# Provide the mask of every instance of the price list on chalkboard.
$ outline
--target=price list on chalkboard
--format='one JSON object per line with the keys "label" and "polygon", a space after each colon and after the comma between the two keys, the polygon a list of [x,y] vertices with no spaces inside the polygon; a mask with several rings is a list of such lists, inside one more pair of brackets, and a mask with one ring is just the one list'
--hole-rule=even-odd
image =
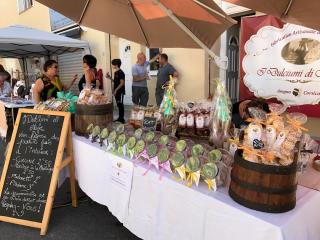
{"label": "price list on chalkboard", "polygon": [[53,171],[63,124],[64,120],[63,116],[46,115],[40,114],[22,113],[16,135],[14,140],[14,144],[4,184],[0,200],[0,215],[25,220],[37,222],[42,222],[44,211],[46,204],[50,184]]}

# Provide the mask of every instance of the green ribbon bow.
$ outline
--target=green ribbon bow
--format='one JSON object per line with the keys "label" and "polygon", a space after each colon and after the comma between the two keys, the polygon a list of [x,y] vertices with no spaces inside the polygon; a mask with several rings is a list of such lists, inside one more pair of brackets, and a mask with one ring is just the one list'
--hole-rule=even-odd
{"label": "green ribbon bow", "polygon": [[70,105],[67,111],[73,113],[75,113],[75,106],[78,100],[78,97],[73,95],[72,92],[69,91],[67,92],[62,91],[57,93],[57,99],[68,101],[70,104]]}

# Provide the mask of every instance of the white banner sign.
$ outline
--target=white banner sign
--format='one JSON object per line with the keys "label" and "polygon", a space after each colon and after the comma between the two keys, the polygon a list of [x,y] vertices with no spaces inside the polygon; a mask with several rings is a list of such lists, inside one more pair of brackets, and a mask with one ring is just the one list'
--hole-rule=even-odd
{"label": "white banner sign", "polygon": [[266,26],[262,28],[245,43],[245,56],[243,60],[243,68],[245,73],[244,80],[245,85],[258,97],[262,97],[267,99],[274,97],[288,105],[318,104],[320,101],[320,35],[319,31],[292,24],[287,24],[281,29],[271,26]]}

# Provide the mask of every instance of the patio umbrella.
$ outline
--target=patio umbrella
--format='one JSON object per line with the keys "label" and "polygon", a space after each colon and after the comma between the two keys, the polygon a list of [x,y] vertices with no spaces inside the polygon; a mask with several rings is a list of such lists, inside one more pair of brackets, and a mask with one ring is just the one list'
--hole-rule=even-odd
{"label": "patio umbrella", "polygon": [[286,22],[292,23],[304,26],[315,29],[320,30],[320,16],[319,12],[320,8],[320,0],[313,0],[309,1],[303,0],[224,0],[224,1],[252,9],[253,10],[261,12],[278,17],[279,18]]}
{"label": "patio umbrella", "polygon": [[229,17],[211,0],[67,0],[37,0],[41,3],[71,19],[79,24],[105,32],[151,47],[162,47],[171,48],[175,47],[186,48],[204,48],[213,57],[218,61],[218,65],[223,65],[211,50],[214,43],[221,33],[236,22]]}

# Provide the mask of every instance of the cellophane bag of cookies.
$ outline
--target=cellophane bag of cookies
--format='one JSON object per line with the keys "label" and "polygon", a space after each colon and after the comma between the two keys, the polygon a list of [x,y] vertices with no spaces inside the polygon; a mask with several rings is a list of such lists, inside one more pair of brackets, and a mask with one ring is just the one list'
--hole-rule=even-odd
{"label": "cellophane bag of cookies", "polygon": [[210,118],[210,129],[211,133],[210,136],[210,140],[218,147],[222,147],[225,140],[228,139],[229,135],[228,133],[231,125],[231,118],[232,104],[230,98],[221,82],[217,80],[217,87],[214,95],[212,101],[212,110]]}
{"label": "cellophane bag of cookies", "polygon": [[169,82],[167,86],[166,87],[162,103],[161,102],[160,108],[159,110],[162,116],[162,125],[161,129],[164,134],[171,136],[175,136],[177,128],[178,128],[177,109],[177,104],[178,102],[176,96],[176,92],[174,87],[177,80],[171,77]]}
{"label": "cellophane bag of cookies", "polygon": [[81,92],[78,99],[78,104],[97,105],[107,104],[111,102],[110,101],[109,98],[105,95],[103,90],[97,89],[84,88]]}

